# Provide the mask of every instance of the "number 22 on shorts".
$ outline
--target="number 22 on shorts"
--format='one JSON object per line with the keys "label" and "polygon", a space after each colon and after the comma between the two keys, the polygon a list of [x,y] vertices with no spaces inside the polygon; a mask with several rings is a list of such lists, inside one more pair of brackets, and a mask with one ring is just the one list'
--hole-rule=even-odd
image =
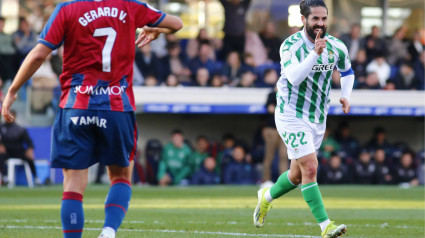
{"label": "number 22 on shorts", "polygon": [[299,146],[299,144],[303,145],[307,144],[307,141],[304,140],[305,134],[304,132],[292,133],[289,134],[285,131],[282,135],[284,139],[285,144],[288,146],[290,145],[293,148],[295,148]]}

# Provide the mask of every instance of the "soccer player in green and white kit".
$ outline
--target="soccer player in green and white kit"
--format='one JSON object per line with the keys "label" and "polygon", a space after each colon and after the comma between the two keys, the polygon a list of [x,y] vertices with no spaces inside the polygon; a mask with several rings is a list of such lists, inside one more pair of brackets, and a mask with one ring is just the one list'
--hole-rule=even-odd
{"label": "soccer player in green and white kit", "polygon": [[316,179],[318,164],[316,153],[321,144],[326,127],[326,119],[329,106],[329,93],[331,86],[332,73],[335,66],[341,74],[341,81],[342,95],[340,101],[343,111],[347,114],[350,109],[349,101],[354,81],[354,76],[346,46],[339,39],[326,34],[328,13],[326,5],[322,0],[301,0],[300,5],[301,17],[304,25],[304,29],[292,35],[285,40],[280,49],[282,74],[277,85],[278,89],[275,121],[279,134],[287,146],[288,157],[291,161],[290,170],[283,173],[271,188],[263,188],[258,191],[258,204],[253,214],[254,224],[258,227],[262,227],[267,213],[271,207],[271,202],[294,189],[301,184],[301,192],[310,209],[322,229],[322,238],[332,238],[342,235],[346,230],[346,225],[336,225],[329,219],[323,204],[322,197]]}

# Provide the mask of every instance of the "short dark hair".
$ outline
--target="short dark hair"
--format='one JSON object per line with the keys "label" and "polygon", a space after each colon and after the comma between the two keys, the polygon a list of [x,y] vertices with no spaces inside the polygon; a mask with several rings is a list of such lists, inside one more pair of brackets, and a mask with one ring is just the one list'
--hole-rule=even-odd
{"label": "short dark hair", "polygon": [[1,16],[0,17],[0,21],[5,21],[5,18]]}
{"label": "short dark hair", "polygon": [[328,9],[324,1],[322,0],[302,0],[300,3],[300,11],[301,15],[303,15],[306,19],[311,13],[311,7],[318,7],[320,6],[326,8],[327,12],[328,10]]}
{"label": "short dark hair", "polygon": [[171,133],[172,135],[179,134],[183,135],[183,133],[181,129],[174,129],[174,131],[173,129]]}
{"label": "short dark hair", "polygon": [[208,138],[204,135],[199,135],[196,139],[196,141],[204,140],[208,141]]}

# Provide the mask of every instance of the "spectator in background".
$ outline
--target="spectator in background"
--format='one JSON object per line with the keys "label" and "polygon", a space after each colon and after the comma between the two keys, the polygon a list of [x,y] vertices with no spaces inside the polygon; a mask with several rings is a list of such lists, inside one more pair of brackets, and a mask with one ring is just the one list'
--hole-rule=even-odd
{"label": "spectator in background", "polygon": [[387,156],[384,149],[382,148],[378,148],[375,150],[374,157],[374,162],[376,166],[375,176],[374,183],[379,184],[391,184],[394,182],[394,178],[392,168],[388,165],[388,161]]}
{"label": "spectator in background", "polygon": [[242,64],[239,52],[233,51],[228,54],[226,62],[223,67],[222,69],[222,73],[224,80],[225,84],[231,85],[235,82],[237,82],[240,80],[244,67]]}
{"label": "spectator in background", "polygon": [[53,90],[57,87],[59,87],[59,82],[58,77],[54,71],[50,62],[51,54],[46,59],[34,74],[33,73],[32,80],[31,103],[31,112],[37,114],[45,114],[48,108],[48,107],[52,106],[52,100],[54,96]]}
{"label": "spectator in background", "polygon": [[378,149],[378,148],[383,149],[386,155],[390,155],[392,148],[391,144],[388,142],[386,130],[382,127],[376,127],[374,130],[372,138],[369,141],[366,145],[366,148],[371,151],[374,151]]}
{"label": "spectator in background", "polygon": [[172,131],[171,142],[166,145],[163,150],[161,159],[159,163],[157,178],[160,186],[165,186],[173,184],[176,185],[187,185],[189,177],[191,173],[190,160],[190,156],[192,152],[190,148],[184,143],[184,139],[183,132],[178,129]]}
{"label": "spectator in background", "polygon": [[37,4],[34,8],[32,12],[28,16],[28,21],[30,25],[30,28],[34,30],[35,32],[39,34],[42,30],[45,22],[43,13],[44,7],[42,4]]}
{"label": "spectator in background", "polygon": [[18,50],[18,55],[19,61],[20,63],[33,48],[34,48],[37,43],[38,39],[38,35],[31,29],[27,21],[24,17],[20,17],[19,20],[18,30],[12,35],[14,40],[14,43]]}
{"label": "spectator in background", "polygon": [[236,141],[236,139],[233,134],[229,133],[227,133],[222,136],[222,148],[218,154],[217,157],[217,166],[216,171],[217,173],[222,175],[223,168],[229,163],[231,158]]}
{"label": "spectator in background", "polygon": [[247,70],[254,71],[256,66],[255,63],[255,62],[254,58],[252,54],[248,52],[249,53],[244,53],[243,56],[243,64]]}
{"label": "spectator in background", "polygon": [[366,149],[362,149],[362,150],[359,157],[359,161],[355,161],[353,164],[353,182],[357,184],[370,184],[373,182],[376,171],[376,166],[372,160],[371,162],[371,156],[370,152]]}
{"label": "spectator in background", "polygon": [[396,89],[405,90],[416,90],[421,89],[421,85],[423,84],[423,79],[421,80],[415,75],[414,66],[410,61],[404,60],[400,65],[399,70],[397,74],[394,78],[389,79],[389,81],[393,82],[396,88]]}
{"label": "spectator in background", "polygon": [[14,45],[13,37],[11,35],[4,33],[5,19],[6,18],[0,17],[0,77],[4,80],[13,80],[14,77],[16,73],[17,64],[16,59],[16,49]]}
{"label": "spectator in background", "polygon": [[201,42],[200,46],[199,47],[199,51],[198,56],[189,61],[189,62],[188,66],[190,70],[194,82],[195,80],[196,72],[197,72],[199,68],[207,68],[210,74],[213,74],[215,71],[215,62],[209,58],[210,53],[211,55],[212,48],[209,42]]}
{"label": "spectator in background", "polygon": [[407,45],[404,41],[405,35],[406,30],[405,27],[399,27],[395,32],[392,37],[388,42],[387,47],[388,45],[388,49],[387,62],[391,65],[397,65],[402,61],[406,60],[408,57]]}
{"label": "spectator in background", "polygon": [[222,87],[223,85],[223,76],[219,74],[214,74],[211,79],[210,87],[211,86],[217,88]]}
{"label": "spectator in background", "polygon": [[212,157],[208,157],[203,161],[202,165],[199,170],[196,171],[192,176],[191,180],[191,184],[196,185],[210,185],[219,184],[220,182],[220,177],[217,173],[215,169],[216,167],[216,160]]}
{"label": "spectator in background", "polygon": [[420,90],[424,90],[425,82],[424,83],[425,77],[425,51],[424,51],[419,55],[419,59],[415,62],[414,67],[415,74],[420,80],[421,84],[419,88]]}
{"label": "spectator in background", "polygon": [[[33,175],[35,179],[35,183],[39,185],[41,184],[36,171],[34,161],[34,147],[33,142],[28,133],[26,128],[20,126],[15,122],[16,118],[16,112],[11,109],[11,113],[13,116],[13,122],[6,122],[2,124],[0,133],[1,141],[5,148],[6,152],[6,158],[19,158],[23,160],[28,162],[30,168]],[[3,176],[7,175],[6,171],[3,171]],[[6,180],[4,176],[3,181]]]}
{"label": "spectator in background", "polygon": [[257,76],[252,72],[248,70],[247,70],[242,73],[241,78],[239,82],[236,86],[246,88],[253,87],[256,85],[254,84],[257,78]]}
{"label": "spectator in background", "polygon": [[[201,42],[211,42],[212,44],[212,39],[209,38],[207,32],[206,28],[201,28],[196,38],[192,39],[189,39],[189,40],[186,46],[186,54],[189,59],[192,59],[198,56],[198,50]],[[212,60],[216,60],[215,53],[213,49],[210,53],[209,58]]]}
{"label": "spectator in background", "polygon": [[157,175],[160,159],[161,161],[163,147],[161,143],[158,139],[149,139],[151,140],[147,141],[145,149],[144,148],[145,154],[146,162],[147,182],[150,184],[157,184]]}
{"label": "spectator in background", "polygon": [[245,18],[250,4],[251,0],[219,0],[223,6],[224,10],[225,20],[223,29],[224,33],[222,55],[225,59],[229,53],[233,51],[237,51],[241,56],[244,52],[245,46],[245,40],[246,22]]}
{"label": "spectator in background", "polygon": [[375,52],[375,58],[367,65],[366,69],[367,73],[371,73],[374,72],[377,74],[379,82],[380,88],[385,88],[386,82],[389,79],[391,71],[391,67],[390,66],[387,62],[383,53],[381,52]]}
{"label": "spectator in background", "polygon": [[228,165],[224,169],[223,176],[223,180],[225,184],[255,184],[255,171],[252,165],[247,162],[247,156],[245,148],[241,145],[237,145],[233,150],[232,159]]}
{"label": "spectator in background", "polygon": [[181,86],[181,85],[178,80],[176,76],[177,75],[171,74],[169,74],[165,82],[165,86],[170,87],[176,87]]}
{"label": "spectator in background", "polygon": [[371,34],[365,37],[362,48],[364,48],[366,52],[367,58],[367,62],[369,63],[370,62],[378,56],[385,57],[387,48],[385,41],[380,35],[380,30],[377,26],[373,26],[371,30]]}
{"label": "spectator in background", "polygon": [[277,151],[279,160],[279,174],[281,174],[288,169],[288,160],[286,152],[286,147],[283,141],[280,137],[275,124],[275,112],[277,104],[276,96],[277,88],[275,87],[268,95],[267,100],[265,105],[266,109],[265,122],[265,126],[262,131],[262,135],[265,143],[265,149],[263,162],[262,181],[262,187],[270,187],[274,184],[272,181],[272,176],[271,167]]}
{"label": "spectator in background", "polygon": [[400,185],[404,187],[417,186],[419,183],[418,177],[414,162],[413,160],[414,156],[413,152],[409,150],[407,150],[403,152],[398,168],[396,170],[396,176],[397,180],[396,180],[399,184]]}
{"label": "spectator in background", "polygon": [[168,54],[160,60],[161,81],[165,81],[170,74],[174,74],[177,78],[180,83],[187,84],[191,84],[191,72],[188,67],[188,62],[187,58],[181,51],[179,43],[175,42],[168,42],[167,47]]}
{"label": "spectator in background", "polygon": [[144,81],[144,86],[153,87],[153,86],[157,86],[159,83],[157,79],[154,75],[147,75]]}
{"label": "spectator in background", "polygon": [[339,144],[334,138],[331,134],[331,129],[327,126],[324,134],[323,141],[321,145],[319,150],[320,156],[321,158],[326,160],[327,162],[331,157],[332,153],[335,153],[339,151],[340,150],[340,146]]}
{"label": "spectator in background", "polygon": [[366,60],[366,53],[364,49],[359,49],[355,58],[355,60],[353,60],[351,65],[356,77],[355,84],[355,88],[362,84],[366,84],[366,80],[367,74],[366,69],[367,65]]}
{"label": "spectator in background", "polygon": [[[190,156],[191,165],[192,173],[193,173],[199,170],[205,159],[209,156],[208,150],[209,144],[208,139],[205,135],[201,135],[197,137],[196,142],[196,147],[195,151],[192,152]],[[215,170],[215,165],[214,168]]]}
{"label": "spectator in background", "polygon": [[253,56],[255,64],[255,66],[259,66],[268,62],[267,52],[266,49],[259,36],[256,32],[252,31],[246,31],[245,36],[245,48],[244,52],[247,53],[251,53]]}
{"label": "spectator in background", "polygon": [[330,157],[329,162],[329,163],[322,166],[319,170],[318,182],[322,184],[342,184],[349,183],[350,181],[347,166],[342,163],[341,158],[337,153],[333,152]]}
{"label": "spectator in background", "polygon": [[413,39],[412,40],[408,46],[408,50],[410,57],[411,62],[415,63],[418,59],[419,61],[419,56],[420,56],[423,51],[424,53],[425,47],[421,41],[421,35],[420,31],[415,31],[413,35]]}
{"label": "spectator in background", "polygon": [[[381,89],[378,75],[376,72],[372,72],[367,74],[365,79],[364,82],[358,82],[357,88],[360,89]],[[384,88],[387,88],[387,84],[386,87]]]}
{"label": "spectator in background", "polygon": [[264,46],[265,46],[268,57],[271,61],[276,62],[280,62],[280,56],[279,51],[282,40],[276,36],[275,27],[275,26],[274,22],[270,21],[268,21],[263,29],[260,33],[260,38],[262,41]]}
{"label": "spectator in background", "polygon": [[275,69],[271,68],[269,68],[264,71],[264,78],[263,76],[262,80],[256,80],[256,87],[261,87],[274,88],[279,78],[278,74]]}
{"label": "spectator in background", "polygon": [[348,164],[357,159],[359,152],[360,149],[358,141],[354,136],[352,136],[350,128],[347,122],[346,123],[345,121],[340,123],[338,129],[337,129],[335,138],[337,142],[338,142],[340,146],[340,150],[339,154],[344,161]]}
{"label": "spectator in background", "polygon": [[209,71],[205,68],[199,68],[196,73],[196,80],[193,84],[193,86],[203,87],[207,87],[209,82]]}
{"label": "spectator in background", "polygon": [[[346,46],[348,50],[349,54],[350,60],[353,61],[357,60],[358,53],[361,49],[362,48],[361,31],[361,25],[358,23],[354,23],[356,24],[351,25],[351,29],[349,34],[343,34],[340,39]],[[356,74],[355,74],[357,79],[358,75]],[[353,66],[353,70],[355,70]]]}
{"label": "spectator in background", "polygon": [[157,79],[159,79],[161,75],[160,73],[162,70],[159,60],[156,56],[151,50],[151,48],[150,44],[148,44],[144,46],[144,47],[136,49],[135,59],[135,63],[145,79],[148,75],[152,75]]}

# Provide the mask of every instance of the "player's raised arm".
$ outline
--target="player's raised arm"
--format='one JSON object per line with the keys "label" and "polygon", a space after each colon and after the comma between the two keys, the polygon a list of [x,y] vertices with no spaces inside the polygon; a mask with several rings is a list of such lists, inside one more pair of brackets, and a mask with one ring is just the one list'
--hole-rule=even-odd
{"label": "player's raised arm", "polygon": [[136,43],[140,48],[148,44],[152,41],[158,38],[161,33],[167,34],[171,34],[176,32],[182,28],[183,26],[181,19],[175,16],[170,15],[166,15],[160,24],[159,24],[155,27],[144,27],[140,33],[136,41]]}
{"label": "player's raised arm", "polygon": [[5,120],[9,122],[13,121],[13,115],[10,114],[10,109],[17,97],[17,93],[21,87],[25,84],[38,69],[44,61],[48,55],[52,52],[52,49],[40,43],[33,48],[23,62],[16,75],[11,86],[10,86],[3,102],[2,109],[1,113]]}

